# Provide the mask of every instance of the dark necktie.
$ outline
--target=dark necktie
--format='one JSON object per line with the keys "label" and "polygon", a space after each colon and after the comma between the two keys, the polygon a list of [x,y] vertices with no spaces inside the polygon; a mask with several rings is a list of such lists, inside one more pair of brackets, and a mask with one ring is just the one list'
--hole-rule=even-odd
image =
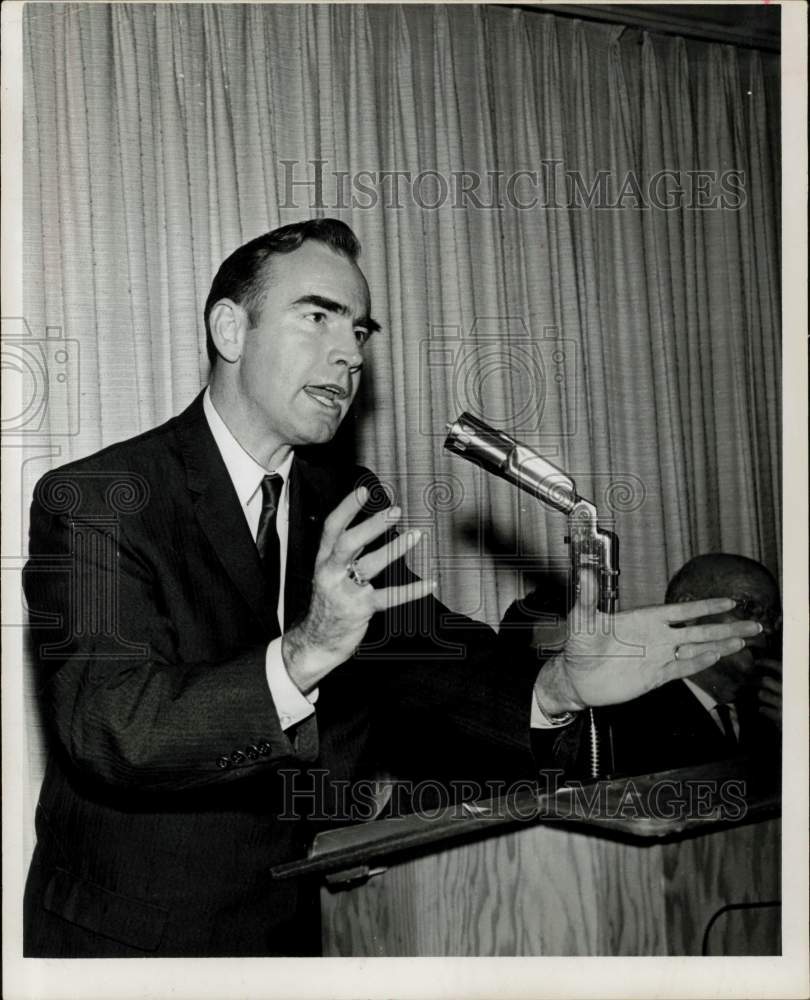
{"label": "dark necktie", "polygon": [[719,703],[715,707],[715,711],[721,724],[724,733],[728,742],[733,745],[736,745],[738,741],[732,722],[730,709],[727,704]]}
{"label": "dark necktie", "polygon": [[273,615],[277,617],[280,575],[280,548],[276,525],[276,518],[283,481],[282,477],[276,474],[271,474],[264,477],[261,484],[263,502],[257,531],[256,544],[258,549],[268,586],[268,598]]}

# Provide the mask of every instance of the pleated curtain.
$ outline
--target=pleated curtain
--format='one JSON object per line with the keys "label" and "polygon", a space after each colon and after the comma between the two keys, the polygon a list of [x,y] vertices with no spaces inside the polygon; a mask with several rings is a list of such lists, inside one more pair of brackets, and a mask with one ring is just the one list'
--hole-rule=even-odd
{"label": "pleated curtain", "polygon": [[512,432],[569,472],[621,538],[621,606],[659,602],[671,572],[699,551],[736,551],[780,570],[779,68],[776,56],[533,12],[487,6],[79,4],[24,9],[24,294],[26,318],[35,337],[57,327],[71,348],[70,386],[49,408],[51,448],[32,449],[25,490],[49,467],[148,429],[186,406],[208,379],[201,308],[218,263],[237,245],[272,227],[316,214],[341,218],[356,230],[381,332],[371,342],[364,388],[341,439],[359,461],[374,469],[404,508],[406,522],[430,532],[413,568],[438,576],[440,597],[451,607],[496,624],[508,603],[528,588],[537,569],[565,567],[564,518],[441,449],[446,425],[464,409]]}

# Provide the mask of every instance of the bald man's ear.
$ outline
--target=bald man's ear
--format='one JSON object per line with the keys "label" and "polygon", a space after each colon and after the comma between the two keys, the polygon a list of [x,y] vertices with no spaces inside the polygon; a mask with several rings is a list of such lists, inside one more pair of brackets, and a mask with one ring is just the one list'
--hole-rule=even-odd
{"label": "bald man's ear", "polygon": [[248,328],[248,319],[245,309],[240,305],[227,298],[216,301],[209,314],[209,326],[212,339],[218,353],[223,360],[232,364],[239,360],[242,354],[245,333]]}

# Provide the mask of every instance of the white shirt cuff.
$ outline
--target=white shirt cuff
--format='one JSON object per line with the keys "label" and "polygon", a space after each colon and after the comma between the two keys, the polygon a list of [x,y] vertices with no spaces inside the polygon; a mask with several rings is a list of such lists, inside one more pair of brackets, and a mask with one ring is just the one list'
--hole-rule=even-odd
{"label": "white shirt cuff", "polygon": [[268,685],[283,731],[296,725],[314,713],[314,706],[318,696],[317,688],[305,696],[290,678],[283,661],[282,652],[282,637],[269,642],[266,653],[266,675]]}
{"label": "white shirt cuff", "polygon": [[536,729],[556,729],[569,724],[577,716],[574,712],[570,716],[560,721],[553,721],[544,713],[533,689],[530,718],[530,727]]}

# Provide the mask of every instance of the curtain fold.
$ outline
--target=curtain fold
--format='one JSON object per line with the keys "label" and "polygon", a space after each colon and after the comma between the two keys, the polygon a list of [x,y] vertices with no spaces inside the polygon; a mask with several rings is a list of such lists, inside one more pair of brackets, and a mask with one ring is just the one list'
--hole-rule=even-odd
{"label": "curtain fold", "polygon": [[[527,508],[509,489],[441,453],[443,424],[465,406],[517,432],[576,474],[583,493],[626,495],[613,514],[623,540],[626,601],[660,590],[669,573],[694,552],[718,547],[747,553],[779,569],[780,456],[778,192],[773,150],[774,76],[758,53],[636,33],[539,14],[485,7],[126,5],[31,6],[26,13],[26,309],[32,327],[59,326],[79,344],[78,435],[60,439],[59,408],[49,411],[61,459],[82,454],[169,417],[193,396],[208,374],[200,312],[212,273],[232,247],[268,228],[312,213],[337,215],[354,226],[365,244],[364,264],[386,332],[373,343],[371,382],[356,422],[358,455],[383,472],[415,518],[432,523],[434,556],[484,558],[483,573],[456,573],[443,563],[447,597],[494,621],[522,584],[507,566],[563,552],[557,515]],[[424,508],[424,490],[437,480],[450,495],[451,517]]]}
{"label": "curtain fold", "polygon": [[769,55],[517,10],[484,6],[35,4],[25,7],[25,309],[34,336],[60,326],[75,355],[68,391],[48,401],[49,447],[31,452],[28,489],[45,469],[155,425],[188,403],[208,377],[201,309],[217,265],[236,246],[270,228],[314,214],[339,217],[356,228],[381,332],[372,340],[365,388],[349,425],[358,459],[375,469],[402,503],[409,523],[430,532],[413,568],[440,577],[440,595],[450,606],[495,623],[536,567],[565,565],[564,524],[557,515],[442,450],[445,424],[465,408],[507,429],[568,469],[610,519],[622,542],[622,603],[626,607],[660,600],[668,576],[694,553],[722,549],[758,558],[779,573],[781,536],[778,61]]}

